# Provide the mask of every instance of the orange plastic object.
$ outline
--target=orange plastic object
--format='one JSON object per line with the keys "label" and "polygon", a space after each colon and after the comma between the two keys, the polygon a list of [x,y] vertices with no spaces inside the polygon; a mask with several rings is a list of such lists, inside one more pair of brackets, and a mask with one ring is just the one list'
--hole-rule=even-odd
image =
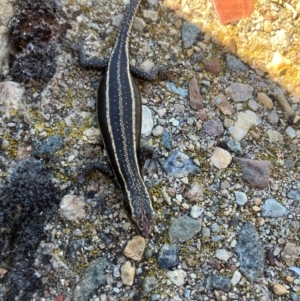
{"label": "orange plastic object", "polygon": [[225,24],[245,18],[251,15],[254,9],[254,0],[212,0],[213,3],[217,14],[220,21],[220,23]]}

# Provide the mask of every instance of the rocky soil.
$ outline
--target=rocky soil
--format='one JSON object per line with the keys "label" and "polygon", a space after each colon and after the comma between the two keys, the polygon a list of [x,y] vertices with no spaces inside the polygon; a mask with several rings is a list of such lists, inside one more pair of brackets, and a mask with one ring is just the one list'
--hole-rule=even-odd
{"label": "rocky soil", "polygon": [[65,0],[60,2],[39,0],[34,4],[21,0],[18,5],[4,0],[0,37],[1,78],[0,87],[0,228],[0,298],[4,300],[68,301],[149,300],[300,300],[300,220],[300,138],[299,61],[298,57],[300,8],[299,2],[257,1],[255,11],[250,18],[225,26],[219,24],[209,1],[170,1],[146,0],[140,5],[130,40],[131,63],[147,71],[157,64],[167,69],[167,78],[159,78],[153,82],[139,82],[143,105],[142,144],[154,148],[162,166],[146,161],[144,169],[144,179],[152,194],[156,217],[153,233],[149,239],[142,238],[133,226],[122,202],[122,195],[115,182],[101,174],[95,173],[89,176],[83,185],[76,185],[80,170],[93,161],[108,164],[96,118],[97,89],[102,73],[97,70],[81,68],[76,55],[61,42],[68,40],[81,44],[87,57],[109,57],[126,5],[120,0],[94,2]]}

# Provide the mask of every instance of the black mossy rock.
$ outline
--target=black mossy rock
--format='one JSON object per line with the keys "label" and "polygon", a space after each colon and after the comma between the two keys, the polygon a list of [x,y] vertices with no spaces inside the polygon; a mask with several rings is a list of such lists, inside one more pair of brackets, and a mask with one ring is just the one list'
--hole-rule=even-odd
{"label": "black mossy rock", "polygon": [[43,0],[33,1],[20,0],[18,4],[17,14],[11,19],[8,25],[10,32],[9,40],[14,50],[9,59],[10,67],[10,73],[14,80],[18,82],[27,82],[31,80],[44,84],[48,82],[53,76],[56,70],[56,60],[59,50],[58,46],[65,35],[67,30],[71,28],[68,22],[61,24],[61,15],[59,22],[58,18],[60,14],[60,8],[57,1],[50,0],[50,1]]}
{"label": "black mossy rock", "polygon": [[30,300],[33,293],[42,288],[41,281],[37,276],[33,268],[34,260],[33,256],[41,240],[45,238],[44,224],[51,220],[53,214],[57,211],[60,198],[58,189],[54,185],[52,181],[52,175],[45,165],[32,157],[21,162],[7,179],[5,185],[0,188],[0,262],[3,267],[9,267],[9,271],[4,280],[7,290],[3,300],[8,301],[14,300],[18,296],[20,300]]}

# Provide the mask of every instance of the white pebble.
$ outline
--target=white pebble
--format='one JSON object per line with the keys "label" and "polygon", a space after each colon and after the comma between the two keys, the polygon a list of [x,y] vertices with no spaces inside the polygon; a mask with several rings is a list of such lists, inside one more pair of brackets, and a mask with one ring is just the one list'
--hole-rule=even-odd
{"label": "white pebble", "polygon": [[219,147],[216,147],[212,155],[211,159],[211,163],[216,167],[219,169],[223,169],[227,167],[230,163],[232,159],[232,158],[229,152]]}
{"label": "white pebble", "polygon": [[185,281],[185,276],[186,278],[187,274],[185,271],[181,270],[175,270],[173,271],[168,271],[167,274],[167,278],[172,281],[171,282],[177,286],[181,286],[184,285]]}
{"label": "white pebble", "polygon": [[67,220],[74,221],[85,218],[86,214],[84,209],[85,205],[83,196],[69,195],[65,195],[61,201],[60,205],[60,209],[62,214]]}
{"label": "white pebble", "polygon": [[290,126],[288,127],[287,127],[285,131],[286,133],[289,137],[290,138],[292,139],[296,137],[296,131]]}
{"label": "white pebble", "polygon": [[233,275],[231,280],[231,284],[234,286],[238,284],[241,278],[241,273],[237,270],[236,270]]}
{"label": "white pebble", "polygon": [[164,128],[164,127],[159,125],[157,126],[152,130],[152,134],[156,137],[161,136],[163,132]]}
{"label": "white pebble", "polygon": [[197,218],[201,216],[204,211],[204,209],[196,205],[192,206],[192,208],[190,214],[191,217],[196,219]]}
{"label": "white pebble", "polygon": [[228,252],[224,249],[217,249],[216,252],[216,257],[221,260],[227,262],[230,257],[230,253],[229,255]]}
{"label": "white pebble", "polygon": [[234,191],[237,204],[241,206],[245,204],[247,201],[247,196],[244,192],[238,191]]}
{"label": "white pebble", "polygon": [[247,110],[244,112],[239,112],[237,116],[238,118],[234,126],[232,133],[232,137],[237,141],[241,141],[247,134],[250,129],[253,125],[257,125],[261,122],[260,121],[258,117],[253,111]]}

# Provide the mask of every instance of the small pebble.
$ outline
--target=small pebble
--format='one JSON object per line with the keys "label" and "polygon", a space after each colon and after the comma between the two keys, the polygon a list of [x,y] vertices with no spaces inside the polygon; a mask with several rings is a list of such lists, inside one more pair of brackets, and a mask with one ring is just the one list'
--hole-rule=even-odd
{"label": "small pebble", "polygon": [[134,260],[139,261],[142,259],[146,244],[144,237],[140,236],[137,236],[132,239],[133,240],[128,241],[128,242],[123,252],[124,255],[128,258],[130,258]]}
{"label": "small pebble", "polygon": [[285,131],[286,133],[290,139],[294,139],[296,136],[296,131],[290,126],[288,127],[287,127]]}
{"label": "small pebble", "polygon": [[288,292],[286,288],[283,285],[279,284],[275,284],[273,287],[273,291],[276,295],[280,296],[286,294]]}
{"label": "small pebble", "polygon": [[246,158],[241,158],[235,157],[234,160],[235,161],[243,166],[242,175],[242,179],[249,183],[251,185],[258,188],[262,189],[268,186],[270,174],[272,170],[272,165],[269,161],[257,160],[253,160]]}
{"label": "small pebble", "polygon": [[241,145],[238,141],[233,140],[229,140],[227,143],[227,145],[231,151],[232,151],[236,153],[240,153],[242,152]]}
{"label": "small pebble", "polygon": [[89,142],[87,143],[95,144],[99,144],[101,141],[100,129],[95,127],[91,127],[89,128],[83,132],[83,140]]}
{"label": "small pebble", "polygon": [[283,139],[282,134],[275,130],[269,129],[267,132],[268,137],[270,142],[273,143],[278,142],[283,143]]}
{"label": "small pebble", "polygon": [[132,286],[134,281],[135,271],[135,267],[131,265],[131,263],[130,261],[126,261],[124,265],[121,268],[121,275],[122,283],[125,285]]}
{"label": "small pebble", "polygon": [[155,127],[152,131],[153,136],[157,137],[161,136],[164,130],[164,127],[159,125]]}
{"label": "small pebble", "polygon": [[226,95],[236,102],[241,102],[249,100],[251,97],[252,99],[253,92],[254,90],[250,85],[241,83],[234,83],[225,89],[225,91]]}
{"label": "small pebble", "polygon": [[214,118],[214,119],[206,121],[203,124],[203,129],[202,127],[203,132],[209,136],[214,137],[216,137],[222,135],[224,131],[224,128],[222,123],[220,119],[218,118]]}
{"label": "small pebble", "polygon": [[214,233],[218,233],[220,230],[220,228],[218,224],[217,223],[213,223],[211,226],[211,231]]}
{"label": "small pebble", "polygon": [[179,255],[180,247],[166,244],[162,246],[163,247],[159,250],[158,257],[158,263],[160,267],[164,268],[168,268],[173,267],[179,264]]}
{"label": "small pebble", "polygon": [[268,109],[269,109],[269,110],[273,108],[273,102],[266,94],[261,92],[257,94],[257,99],[256,99],[258,103],[262,104],[264,106]]}
{"label": "small pebble", "polygon": [[142,126],[141,133],[146,136],[148,136],[151,134],[153,127],[152,111],[146,106],[144,104],[142,107]]}
{"label": "small pebble", "polygon": [[157,301],[161,299],[161,295],[159,294],[153,294],[152,296],[151,294],[149,301]]}
{"label": "small pebble", "polygon": [[275,125],[278,123],[279,119],[279,117],[276,111],[274,110],[272,111],[268,114],[267,119],[270,124]]}
{"label": "small pebble", "polygon": [[84,198],[83,196],[69,195],[65,195],[61,201],[60,204],[60,209],[63,216],[68,220],[73,221],[75,221],[86,218],[86,214],[84,209],[85,205]]}
{"label": "small pebble", "polygon": [[186,281],[185,279],[187,275],[187,273],[185,271],[181,270],[175,270],[173,271],[168,271],[166,275],[168,279],[172,281],[175,285],[179,287],[180,286],[184,285]]}
{"label": "small pebble", "polygon": [[203,208],[198,206],[199,205],[195,205],[193,206],[192,206],[190,214],[191,217],[196,219],[200,217],[204,211],[204,209]]}
{"label": "small pebble", "polygon": [[241,278],[241,273],[237,270],[236,270],[233,275],[231,280],[231,284],[234,286],[236,286],[239,282]]}
{"label": "small pebble", "polygon": [[205,237],[210,237],[210,229],[206,227],[203,227],[202,230],[202,236]]}
{"label": "small pebble", "polygon": [[231,133],[233,138],[237,141],[241,141],[247,134],[251,127],[259,124],[260,122],[259,118],[258,117],[253,111],[247,110],[248,111],[238,113],[237,117],[237,121],[235,122],[234,127],[232,133]]}
{"label": "small pebble", "polygon": [[191,108],[195,110],[199,110],[204,108],[203,99],[203,98],[200,93],[200,89],[197,81],[195,77],[191,79],[189,83],[189,100]]}
{"label": "small pebble", "polygon": [[244,192],[238,191],[234,191],[236,199],[237,204],[241,206],[245,205],[245,203],[246,203],[248,199],[247,200],[247,196]]}
{"label": "small pebble", "polygon": [[225,169],[231,162],[232,158],[229,152],[219,147],[216,147],[212,155],[211,160],[212,165],[219,169]]}
{"label": "small pebble", "polygon": [[286,244],[281,254],[281,258],[285,264],[289,267],[294,265],[300,254],[300,247],[297,245],[293,243],[286,243]]}
{"label": "small pebble", "polygon": [[142,287],[142,296],[146,296],[147,295],[152,291],[158,286],[159,282],[154,276],[146,276],[143,282]]}
{"label": "small pebble", "polygon": [[231,115],[233,114],[232,107],[229,101],[228,101],[226,96],[222,94],[218,94],[213,100],[213,103],[219,108],[224,115]]}
{"label": "small pebble", "polygon": [[229,255],[228,252],[224,249],[217,249],[216,252],[216,257],[221,260],[225,262],[227,262],[230,257],[230,253]]}
{"label": "small pebble", "polygon": [[194,164],[193,160],[183,153],[179,151],[175,151],[165,160],[164,165],[164,169],[169,176],[177,177],[180,178],[188,176],[192,176],[198,174],[200,171],[199,167]]}

